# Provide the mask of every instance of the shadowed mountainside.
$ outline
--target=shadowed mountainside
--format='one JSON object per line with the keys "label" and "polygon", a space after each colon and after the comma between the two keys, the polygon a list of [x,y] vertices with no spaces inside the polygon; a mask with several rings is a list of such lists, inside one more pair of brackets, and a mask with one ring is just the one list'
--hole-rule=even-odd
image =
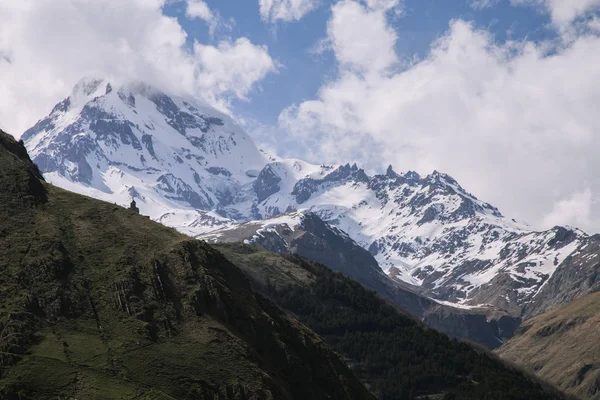
{"label": "shadowed mountainside", "polygon": [[273,252],[295,254],[312,261],[320,263],[357,281],[380,294],[428,325],[445,333],[452,337],[471,341],[494,350],[511,337],[520,322],[519,318],[512,316],[507,312],[492,306],[468,307],[452,307],[418,294],[418,288],[393,279],[384,273],[374,257],[342,231],[320,219],[317,215],[311,212],[290,212],[268,221],[255,221],[220,230],[199,237],[211,243],[222,243],[241,242],[255,244]]}
{"label": "shadowed mountainside", "polygon": [[329,350],[320,337],[286,315],[262,296],[253,292],[242,272],[214,249],[120,207],[68,192],[46,184],[21,144],[0,131],[0,399],[96,398],[101,399],[374,399],[334,352]]}
{"label": "shadowed mountainside", "polygon": [[426,326],[358,283],[317,263],[311,262],[296,255],[282,255],[269,252],[259,247],[240,244],[221,244],[216,247],[249,276],[256,290],[262,292],[324,338],[332,348],[347,357],[354,373],[381,399],[471,399],[483,400],[536,399],[545,400],[565,398],[562,394],[515,368],[507,365],[487,351],[456,340]]}

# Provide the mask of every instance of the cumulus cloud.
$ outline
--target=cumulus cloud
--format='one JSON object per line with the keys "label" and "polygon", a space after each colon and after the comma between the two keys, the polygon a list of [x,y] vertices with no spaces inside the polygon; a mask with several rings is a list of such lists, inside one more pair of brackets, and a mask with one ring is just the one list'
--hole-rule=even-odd
{"label": "cumulus cloud", "polygon": [[[453,21],[447,32],[434,43],[425,58],[407,67],[401,65],[393,44],[399,39],[391,32],[381,11],[373,10],[356,1],[344,1],[334,6],[328,28],[328,40],[337,59],[339,71],[337,77],[322,86],[316,98],[288,107],[279,117],[280,127],[288,132],[314,162],[345,162],[354,160],[373,170],[381,170],[390,162],[399,170],[415,169],[426,174],[435,169],[450,173],[468,189],[483,199],[494,203],[509,216],[527,220],[535,226],[545,228],[550,223],[577,223],[583,230],[598,231],[599,212],[568,214],[552,210],[564,210],[563,201],[574,193],[589,193],[592,199],[600,190],[600,180],[596,177],[600,164],[596,151],[600,146],[600,122],[596,110],[600,97],[600,37],[587,32],[558,47],[526,41],[499,43],[487,32],[461,20]],[[352,30],[356,26],[371,26],[365,34],[378,49],[365,48]]]}
{"label": "cumulus cloud", "polygon": [[299,20],[314,9],[319,5],[319,0],[259,0],[259,4],[260,14],[263,20],[271,22],[278,22],[276,21],[289,22]]}
{"label": "cumulus cloud", "polygon": [[[166,0],[1,0],[0,6],[0,124],[15,135],[19,134],[49,112],[54,104],[67,95],[78,80],[87,75],[101,75],[122,79],[142,79],[168,89],[190,91],[226,111],[232,99],[246,98],[255,85],[269,73],[276,71],[277,63],[270,58],[267,47],[254,45],[246,38],[223,42],[214,47],[196,43],[191,50],[186,46],[187,35],[176,19],[165,16],[162,9]],[[191,11],[197,15],[209,16],[201,5]],[[219,71],[215,66],[231,62],[239,63]]]}
{"label": "cumulus cloud", "polygon": [[200,0],[188,0],[186,11],[186,15],[190,18],[197,18],[205,21],[210,22],[214,19],[214,15],[208,6],[204,1]]}
{"label": "cumulus cloud", "polygon": [[[397,62],[394,46],[397,39],[396,31],[387,25],[385,8],[377,7],[373,10],[367,10],[360,4],[353,1],[341,1],[332,7],[332,17],[327,26],[329,44],[342,68],[362,73],[381,73]],[[357,26],[362,27],[357,30]]]}
{"label": "cumulus cloud", "polygon": [[246,38],[241,38],[233,42],[223,41],[217,47],[204,45],[196,42],[194,46],[194,52],[195,60],[198,64],[196,82],[202,92],[210,98],[212,102],[218,102],[220,97],[224,95],[230,95],[236,98],[246,100],[246,96],[255,83],[263,79],[267,73],[276,70],[277,66],[268,53],[268,49],[264,46],[257,46],[253,44]]}
{"label": "cumulus cloud", "polygon": [[569,224],[573,226],[584,226],[588,224],[591,218],[592,200],[592,191],[587,187],[583,192],[574,193],[569,197],[560,200],[555,203],[552,210],[544,218],[544,226],[553,226],[565,224]]}
{"label": "cumulus cloud", "polygon": [[544,7],[550,14],[553,22],[558,26],[564,29],[576,19],[580,17],[584,16],[588,13],[596,11],[600,8],[600,0],[511,0],[512,5],[536,5]]}
{"label": "cumulus cloud", "polygon": [[219,19],[211,10],[206,3],[202,0],[188,0],[186,7],[186,15],[190,20],[198,19],[203,21],[207,23],[209,27],[210,34],[213,36],[219,24]]}

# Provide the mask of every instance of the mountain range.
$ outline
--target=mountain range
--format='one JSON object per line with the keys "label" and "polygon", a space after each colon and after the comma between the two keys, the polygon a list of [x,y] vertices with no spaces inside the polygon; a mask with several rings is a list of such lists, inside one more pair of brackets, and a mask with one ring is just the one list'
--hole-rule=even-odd
{"label": "mountain range", "polygon": [[[384,174],[370,174],[356,165],[315,165],[299,160],[278,158],[262,152],[240,126],[230,117],[185,94],[174,95],[141,82],[114,84],[104,79],[87,79],[77,84],[70,96],[55,106],[51,113],[22,135],[26,148],[49,182],[72,191],[125,206],[134,198],[143,215],[183,233],[212,242],[247,241],[281,252],[300,252],[303,256],[325,263],[364,283],[445,332],[496,347],[509,338],[520,321],[595,290],[600,282],[597,259],[600,248],[599,238],[572,227],[557,227],[541,232],[503,215],[496,207],[475,197],[450,176],[436,171],[424,177],[413,171],[398,174],[391,165]],[[485,338],[478,338],[456,325],[472,314],[494,326]],[[336,260],[325,258],[334,242],[340,246]],[[352,264],[347,256],[359,254],[365,262]],[[327,233],[328,240],[315,240]],[[476,331],[483,329],[478,321]]]}
{"label": "mountain range", "polygon": [[47,183],[22,144],[0,130],[0,322],[0,398],[10,400],[73,398],[162,400],[171,399],[253,400],[264,399],[375,399],[439,398],[467,399],[565,400],[569,397],[487,353],[432,330],[343,275],[294,255],[280,255],[241,244],[215,248],[151,221],[132,210],[60,189]]}

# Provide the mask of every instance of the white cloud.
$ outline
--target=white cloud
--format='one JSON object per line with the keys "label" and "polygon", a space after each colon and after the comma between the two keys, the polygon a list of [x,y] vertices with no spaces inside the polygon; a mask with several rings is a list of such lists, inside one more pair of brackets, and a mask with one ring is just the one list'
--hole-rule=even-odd
{"label": "white cloud", "polygon": [[188,0],[186,11],[186,15],[190,18],[197,18],[205,21],[209,23],[214,20],[214,16],[207,4],[201,0]]}
{"label": "white cloud", "polygon": [[319,6],[319,0],[259,0],[260,14],[264,21],[275,22],[279,21],[288,22],[298,20]]}
{"label": "white cloud", "polygon": [[335,54],[342,68],[364,73],[375,72],[379,73],[393,66],[397,61],[394,46],[397,36],[394,30],[387,25],[386,14],[386,8],[378,7],[372,10],[367,10],[357,2],[343,0],[332,7],[332,17],[328,23],[327,28],[329,43]]}
{"label": "white cloud", "polygon": [[221,42],[217,47],[203,45],[197,42],[194,46],[194,53],[199,66],[196,81],[202,92],[210,98],[213,102],[217,102],[222,95],[230,95],[239,99],[246,99],[247,94],[256,82],[260,81],[269,73],[277,70],[277,66],[271,58],[266,47],[253,45],[247,38],[241,38],[233,42]]}
{"label": "white cloud", "polygon": [[[67,95],[78,80],[87,75],[105,75],[120,79],[142,79],[173,90],[187,90],[224,109],[235,98],[246,98],[257,82],[276,69],[276,64],[270,57],[266,47],[255,45],[243,38],[212,47],[198,44],[191,50],[186,48],[187,35],[176,19],[165,16],[161,10],[165,0],[1,0],[0,6],[0,70],[0,124],[12,133],[18,135],[48,113],[55,103]],[[240,65],[219,71],[213,66],[234,61]],[[232,82],[239,86],[232,88]]]}
{"label": "white cloud", "polygon": [[543,221],[545,226],[552,226],[568,224],[574,226],[585,226],[589,224],[591,218],[592,200],[592,191],[587,187],[583,192],[574,193],[569,197],[560,200],[555,203],[550,213],[545,216]]}
{"label": "white cloud", "polygon": [[399,0],[364,0],[364,1],[368,8],[376,10],[389,10],[397,7],[401,4]]}
{"label": "white cloud", "polygon": [[498,4],[500,0],[471,0],[470,2],[470,6],[475,9],[479,10],[492,7]]}
{"label": "white cloud", "polygon": [[186,17],[191,20],[198,19],[203,21],[208,24],[211,37],[214,36],[217,30],[225,32],[231,31],[233,26],[235,23],[232,18],[229,22],[222,19],[218,12],[215,12],[209,8],[205,1],[201,0],[187,0],[186,11]]}
{"label": "white cloud", "polygon": [[[510,216],[526,220],[541,228],[549,223],[573,223],[573,217],[562,213],[546,218],[560,200],[589,189],[592,197],[600,191],[600,158],[596,156],[600,143],[600,119],[596,118],[600,98],[600,36],[581,33],[574,40],[556,47],[524,41],[498,44],[490,34],[463,21],[453,21],[447,33],[432,45],[431,53],[424,59],[402,70],[394,66],[398,57],[390,40],[400,40],[379,24],[374,12],[354,1],[345,1],[333,7],[328,39],[339,64],[338,78],[324,83],[315,99],[289,107],[279,116],[280,127],[289,132],[308,157],[317,162],[337,162],[358,161],[368,168],[381,170],[391,163],[399,170],[415,169],[427,173],[435,169],[450,173],[468,189],[483,199],[493,203]],[[381,44],[381,49],[361,49],[361,41],[350,28],[367,24],[374,30],[366,32],[369,42]],[[599,230],[600,210],[594,210],[589,218],[580,213],[577,222],[584,230]]]}
{"label": "white cloud", "polygon": [[564,29],[566,27],[573,22],[576,18],[581,17],[588,13],[596,11],[600,8],[600,0],[511,0],[511,4],[518,5],[525,4],[542,6],[550,13],[553,23]]}
{"label": "white cloud", "polygon": [[588,28],[597,33],[600,33],[600,18],[598,17],[593,17],[588,23]]}

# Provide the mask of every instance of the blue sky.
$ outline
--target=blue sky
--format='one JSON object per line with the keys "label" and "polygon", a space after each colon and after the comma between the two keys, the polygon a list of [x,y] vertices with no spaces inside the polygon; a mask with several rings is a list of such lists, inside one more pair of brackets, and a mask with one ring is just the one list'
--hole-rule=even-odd
{"label": "blue sky", "polygon": [[[177,2],[166,7],[165,14],[176,17],[189,36],[189,40],[216,44],[222,40],[234,37],[247,37],[255,44],[268,46],[269,54],[281,64],[278,74],[269,74],[249,95],[250,101],[234,101],[234,113],[249,116],[264,124],[275,124],[280,113],[287,106],[315,97],[322,84],[335,77],[337,68],[335,59],[328,50],[316,55],[314,50],[326,35],[326,28],[334,1],[323,0],[318,8],[306,15],[300,21],[268,23],[261,19],[258,2],[243,0],[206,0],[207,5],[230,25],[232,29],[219,29],[214,35],[210,36],[208,24],[199,20],[191,20],[186,17],[186,2]],[[501,1],[492,6],[478,9],[465,0],[406,0],[402,5],[400,15],[390,14],[390,23],[399,35],[396,47],[398,54],[407,59],[425,57],[429,51],[431,44],[448,30],[450,21],[460,19],[473,22],[475,26],[489,31],[497,41],[528,39],[538,41],[556,37],[556,31],[549,26],[551,22],[549,14],[532,7],[510,5],[510,1]]]}

